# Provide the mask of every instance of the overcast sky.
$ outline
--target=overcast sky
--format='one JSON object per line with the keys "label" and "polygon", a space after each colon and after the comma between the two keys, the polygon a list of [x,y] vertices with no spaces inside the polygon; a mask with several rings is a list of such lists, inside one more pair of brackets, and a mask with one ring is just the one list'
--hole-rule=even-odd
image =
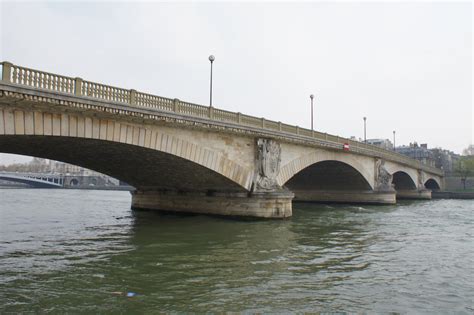
{"label": "overcast sky", "polygon": [[[346,137],[363,137],[363,116],[367,116],[367,138],[392,138],[392,131],[396,129],[397,145],[411,142],[428,143],[429,147],[442,147],[459,153],[473,141],[472,62],[472,3],[387,2],[381,3],[374,2],[236,3],[188,3],[76,2],[5,2],[0,2],[0,59],[28,67],[117,86],[207,105],[209,101],[209,54],[215,54],[213,106],[310,128],[310,94],[315,94],[315,129]],[[12,156],[0,155],[0,163],[13,162]]]}

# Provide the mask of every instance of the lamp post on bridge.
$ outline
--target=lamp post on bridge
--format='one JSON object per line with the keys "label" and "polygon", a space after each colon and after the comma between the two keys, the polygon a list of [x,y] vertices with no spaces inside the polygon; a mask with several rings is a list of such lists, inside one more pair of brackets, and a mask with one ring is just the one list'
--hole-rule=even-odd
{"label": "lamp post on bridge", "polygon": [[367,117],[363,117],[364,123],[364,143],[367,143],[366,134],[366,123]]}
{"label": "lamp post on bridge", "polygon": [[212,55],[210,55],[209,58],[208,58],[211,64],[210,77],[210,107],[212,107],[212,87],[213,79],[212,81],[213,71],[213,63],[215,59],[216,58]]}
{"label": "lamp post on bridge", "polygon": [[312,94],[310,95],[311,103],[311,128],[312,132],[314,130],[313,127],[313,103],[314,95]]}
{"label": "lamp post on bridge", "polygon": [[395,140],[396,132],[394,129],[393,134],[393,148],[396,153],[396,145]]}

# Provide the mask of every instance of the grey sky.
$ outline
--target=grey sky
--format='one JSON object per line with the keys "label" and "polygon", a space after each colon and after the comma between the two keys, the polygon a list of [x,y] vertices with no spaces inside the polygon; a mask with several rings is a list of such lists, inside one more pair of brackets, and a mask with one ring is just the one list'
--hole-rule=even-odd
{"label": "grey sky", "polygon": [[[457,3],[386,3],[329,3],[325,2],[287,3],[115,3],[2,2],[0,6],[1,30],[0,59],[33,68],[165,96],[202,104],[209,103],[209,54],[215,55],[213,104],[218,107],[310,128],[310,93],[315,94],[315,126],[317,130],[347,137],[363,137],[363,116],[367,116],[367,138],[392,138],[392,130],[397,131],[397,145],[415,141],[460,152],[473,141],[472,70],[472,6],[471,2]],[[0,163],[12,160],[3,156]]]}

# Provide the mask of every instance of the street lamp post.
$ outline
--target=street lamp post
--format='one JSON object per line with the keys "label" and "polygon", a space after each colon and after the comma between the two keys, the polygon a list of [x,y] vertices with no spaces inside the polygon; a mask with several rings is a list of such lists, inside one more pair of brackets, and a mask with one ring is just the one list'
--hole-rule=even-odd
{"label": "street lamp post", "polygon": [[395,152],[396,150],[396,145],[395,140],[396,132],[394,129],[393,134],[393,148]]}
{"label": "street lamp post", "polygon": [[363,117],[364,123],[364,143],[367,143],[366,134],[366,121],[367,117]]}
{"label": "street lamp post", "polygon": [[215,59],[216,58],[212,55],[210,55],[209,58],[208,58],[211,64],[210,77],[210,107],[212,107],[212,88],[213,78],[212,80],[213,72],[213,63]]}
{"label": "street lamp post", "polygon": [[311,128],[312,132],[314,130],[313,127],[313,103],[314,95],[312,94],[310,95],[311,103]]}

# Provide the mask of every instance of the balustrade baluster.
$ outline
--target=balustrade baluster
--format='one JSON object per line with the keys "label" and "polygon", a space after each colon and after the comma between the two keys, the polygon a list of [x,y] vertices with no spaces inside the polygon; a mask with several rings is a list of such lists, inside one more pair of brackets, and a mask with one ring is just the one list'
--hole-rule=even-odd
{"label": "balustrade baluster", "polygon": [[20,84],[18,83],[20,83],[19,74],[19,69],[16,67],[15,66],[13,73],[13,81],[12,83]]}
{"label": "balustrade baluster", "polygon": [[35,72],[33,76],[33,86],[35,87],[39,87],[39,79],[40,73],[36,72]]}
{"label": "balustrade baluster", "polygon": [[20,76],[19,83],[21,84],[25,84],[25,71],[24,69],[20,69],[19,74],[20,74],[19,78]]}
{"label": "balustrade baluster", "polygon": [[36,77],[37,73],[33,71],[30,71],[30,76],[29,81],[30,81],[29,85],[35,87],[36,87]]}
{"label": "balustrade baluster", "polygon": [[49,74],[44,74],[44,80],[43,78],[44,84],[44,88],[46,89],[50,89],[51,87],[50,88],[50,83]]}
{"label": "balustrade baluster", "polygon": [[52,90],[56,90],[57,86],[56,77],[52,75],[50,76],[51,82],[51,88]]}
{"label": "balustrade baluster", "polygon": [[19,84],[22,84],[22,69],[18,68],[17,73],[17,82],[15,83]]}
{"label": "balustrade baluster", "polygon": [[38,86],[39,88],[43,88],[43,73],[38,73]]}
{"label": "balustrade baluster", "polygon": [[31,75],[31,71],[27,70],[25,70],[25,80],[24,84],[29,86],[30,85],[32,84],[30,83],[31,81],[30,77]]}
{"label": "balustrade baluster", "polygon": [[25,71],[26,75],[26,80],[25,85],[31,86],[32,84],[32,71],[28,70]]}

